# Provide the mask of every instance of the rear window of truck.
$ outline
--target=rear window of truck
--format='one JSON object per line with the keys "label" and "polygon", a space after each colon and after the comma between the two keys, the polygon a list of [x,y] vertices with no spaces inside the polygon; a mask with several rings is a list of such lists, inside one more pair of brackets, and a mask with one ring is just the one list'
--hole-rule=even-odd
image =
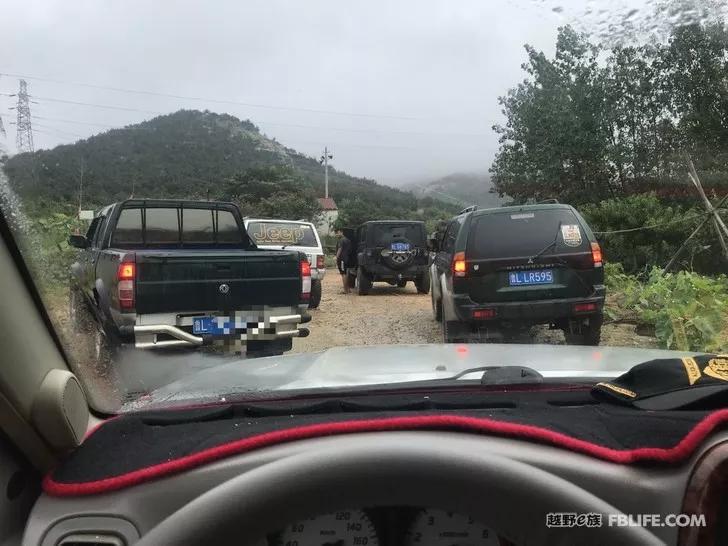
{"label": "rear window of truck", "polygon": [[256,245],[279,245],[309,247],[318,247],[318,242],[312,226],[306,224],[275,222],[249,222],[247,229],[248,234]]}
{"label": "rear window of truck", "polygon": [[555,250],[560,252],[588,250],[589,246],[587,235],[572,211],[567,209],[544,209],[493,213],[476,216],[473,220],[468,237],[466,252],[467,257],[473,259],[520,257],[533,255],[539,252],[550,243],[556,241]]}
{"label": "rear window of truck", "polygon": [[115,245],[141,245],[146,244],[157,245],[196,244],[240,244],[244,242],[240,226],[231,211],[199,208],[154,207],[140,208],[130,208],[121,210],[111,241]]}

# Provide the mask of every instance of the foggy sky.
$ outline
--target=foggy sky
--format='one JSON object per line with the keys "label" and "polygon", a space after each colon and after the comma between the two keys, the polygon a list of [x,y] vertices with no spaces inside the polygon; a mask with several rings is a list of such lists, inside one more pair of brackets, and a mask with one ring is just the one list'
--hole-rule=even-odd
{"label": "foggy sky", "polygon": [[[318,157],[326,144],[334,151],[333,165],[354,175],[370,177],[389,184],[436,177],[459,171],[487,171],[497,148],[497,139],[490,126],[504,120],[496,99],[526,76],[520,66],[526,59],[524,42],[552,54],[558,26],[587,19],[596,2],[575,0],[365,1],[196,1],[125,0],[110,1],[26,0],[3,5],[0,15],[0,73],[34,76],[68,83],[56,83],[29,78],[36,149],[74,141],[92,134],[184,108],[208,109],[250,119],[266,134],[303,153]],[[14,98],[0,96],[0,113],[9,136],[3,144],[11,151],[15,149]],[[72,85],[72,82],[203,98],[199,100],[178,99]],[[17,92],[17,76],[0,76],[0,92]],[[63,103],[58,100],[116,106],[126,111]],[[602,1],[614,11],[637,2]],[[251,106],[208,100],[244,102]]]}

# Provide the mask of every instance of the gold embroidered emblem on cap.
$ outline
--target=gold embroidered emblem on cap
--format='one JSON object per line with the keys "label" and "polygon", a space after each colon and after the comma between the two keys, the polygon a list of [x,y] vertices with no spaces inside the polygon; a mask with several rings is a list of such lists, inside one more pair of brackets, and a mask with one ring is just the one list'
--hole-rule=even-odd
{"label": "gold embroidered emblem on cap", "polygon": [[728,381],[728,359],[724,358],[714,358],[709,360],[706,367],[704,368],[703,373],[717,379],[724,381]]}
{"label": "gold embroidered emblem on cap", "polygon": [[682,361],[687,373],[690,385],[693,385],[701,376],[700,368],[694,358],[690,357],[683,357]]}
{"label": "gold embroidered emblem on cap", "polygon": [[637,394],[630,390],[608,383],[601,382],[596,385],[601,386],[609,389],[621,394],[632,398],[636,398]]}

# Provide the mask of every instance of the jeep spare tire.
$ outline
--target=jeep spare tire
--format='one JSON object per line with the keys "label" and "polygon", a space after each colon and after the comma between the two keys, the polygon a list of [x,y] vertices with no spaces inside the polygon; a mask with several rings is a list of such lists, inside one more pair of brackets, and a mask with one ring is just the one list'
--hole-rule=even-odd
{"label": "jeep spare tire", "polygon": [[410,265],[414,259],[415,253],[416,253],[415,246],[409,241],[405,239],[398,239],[396,243],[403,243],[408,245],[409,250],[405,251],[396,251],[389,248],[384,248],[381,252],[383,263],[392,269],[401,269]]}

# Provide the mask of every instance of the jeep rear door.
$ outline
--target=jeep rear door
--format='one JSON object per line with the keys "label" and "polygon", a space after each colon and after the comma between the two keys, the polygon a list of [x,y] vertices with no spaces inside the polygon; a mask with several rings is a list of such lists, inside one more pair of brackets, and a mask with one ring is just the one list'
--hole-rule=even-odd
{"label": "jeep rear door", "polygon": [[459,293],[467,292],[474,301],[482,303],[588,297],[594,292],[594,285],[604,283],[601,263],[595,268],[590,240],[593,236],[581,219],[568,207],[550,207],[541,209],[526,208],[522,210],[496,211],[472,215],[465,253],[467,268],[466,275],[457,281]]}

